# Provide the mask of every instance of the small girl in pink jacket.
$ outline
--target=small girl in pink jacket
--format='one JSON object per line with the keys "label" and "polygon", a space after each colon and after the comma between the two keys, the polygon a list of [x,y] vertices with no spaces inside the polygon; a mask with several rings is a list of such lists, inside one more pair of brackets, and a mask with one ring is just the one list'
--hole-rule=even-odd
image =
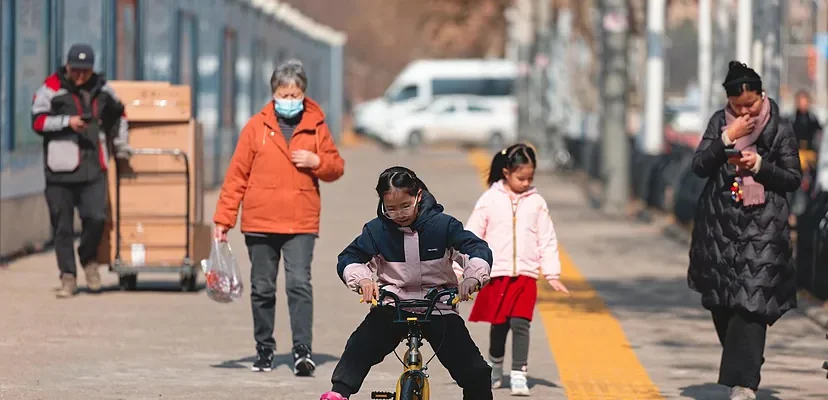
{"label": "small girl in pink jacket", "polygon": [[559,279],[561,270],[556,236],[545,200],[532,185],[536,163],[535,150],[524,144],[516,144],[496,154],[492,160],[488,180],[490,187],[478,200],[466,226],[468,230],[487,242],[493,253],[493,260],[490,283],[483,287],[473,306],[469,321],[491,323],[489,356],[492,367],[492,388],[499,388],[502,384],[505,343],[508,332],[512,330],[512,366],[510,376],[511,395],[528,396],[527,371],[530,326],[537,297],[537,280],[541,273],[554,290],[567,293],[567,289]]}

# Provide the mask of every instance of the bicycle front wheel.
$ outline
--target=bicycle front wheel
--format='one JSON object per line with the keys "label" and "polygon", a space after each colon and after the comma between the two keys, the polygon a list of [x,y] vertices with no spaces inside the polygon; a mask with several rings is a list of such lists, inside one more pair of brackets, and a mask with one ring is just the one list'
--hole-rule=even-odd
{"label": "bicycle front wheel", "polygon": [[422,395],[419,384],[414,376],[406,376],[403,380],[399,394],[399,400],[425,400]]}

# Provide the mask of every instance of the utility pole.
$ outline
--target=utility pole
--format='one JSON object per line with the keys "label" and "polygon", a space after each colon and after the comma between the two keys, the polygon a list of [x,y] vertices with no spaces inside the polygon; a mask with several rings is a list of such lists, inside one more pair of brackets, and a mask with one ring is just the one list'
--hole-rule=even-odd
{"label": "utility pole", "polygon": [[762,27],[763,33],[762,37],[764,43],[762,57],[763,63],[762,70],[763,88],[770,97],[778,102],[780,101],[781,79],[781,65],[782,61],[781,52],[781,28],[783,21],[783,7],[780,0],[764,0],[762,9],[763,19]]}
{"label": "utility pole", "polygon": [[518,107],[518,137],[522,140],[526,140],[530,141],[533,139],[530,123],[530,104],[531,102],[529,85],[530,71],[529,62],[530,58],[533,26],[531,17],[532,11],[532,0],[516,0],[514,8],[514,24],[515,22],[514,33],[518,73],[515,90]]}
{"label": "utility pole", "polygon": [[702,120],[707,120],[711,115],[712,69],[713,58],[712,55],[712,24],[713,20],[712,5],[712,0],[699,0],[699,64],[698,68],[699,74],[700,100],[700,113]]}
{"label": "utility pole", "polygon": [[752,0],[738,0],[738,8],[737,31],[736,52],[738,61],[748,65],[752,64],[751,56],[753,43],[752,39],[753,29],[753,19],[754,11],[752,7]]}
{"label": "utility pole", "polygon": [[549,64],[546,76],[550,85],[546,92],[549,105],[547,122],[548,126],[550,153],[551,162],[557,167],[568,165],[570,161],[570,157],[564,137],[569,131],[572,121],[577,117],[573,115],[573,104],[574,98],[570,82],[572,77],[568,72],[567,64],[570,58],[569,53],[569,45],[571,38],[572,12],[567,8],[559,9],[553,29],[550,29]]}
{"label": "utility pole", "polygon": [[648,0],[647,5],[647,50],[645,113],[644,139],[642,142],[644,153],[654,156],[659,155],[663,152],[664,135],[663,131],[664,99],[664,52],[663,47],[665,16],[665,6],[666,0]]}
{"label": "utility pole", "polygon": [[[710,99],[711,110],[709,115],[703,117],[706,121],[712,114],[713,110],[717,109],[724,104],[725,95],[721,84],[724,80],[727,73],[728,64],[733,58],[734,48],[729,40],[717,40],[714,44],[714,51],[711,86]],[[715,37],[720,38],[730,38],[732,35],[733,17],[731,1],[717,0],[715,11]]]}
{"label": "utility pole", "polygon": [[536,109],[533,126],[536,139],[534,143],[537,148],[537,170],[547,172],[555,169],[556,164],[554,160],[554,152],[550,130],[548,124],[551,106],[549,90],[550,86],[548,70],[550,61],[551,39],[551,6],[549,0],[534,0],[535,14],[537,18],[536,24],[535,53],[533,58],[534,80],[533,88],[535,92],[534,98]]}
{"label": "utility pole", "polygon": [[628,8],[626,0],[600,0],[601,30],[601,39],[604,48],[601,55],[602,69],[600,87],[602,107],[600,127],[602,136],[601,144],[602,176],[604,183],[604,194],[603,205],[604,211],[611,215],[624,215],[629,198],[629,141],[627,133],[627,89],[628,73],[627,69],[629,32],[628,25]]}
{"label": "utility pole", "polygon": [[828,46],[828,0],[816,0],[817,33],[816,38],[816,51],[817,56],[816,65],[816,77],[815,81],[817,102],[823,113],[822,118],[828,117],[828,71],[826,68],[826,61]]}
{"label": "utility pole", "polygon": [[506,40],[504,52],[504,58],[517,63],[518,61],[518,33],[519,15],[514,4],[505,9],[504,15],[506,22]]}

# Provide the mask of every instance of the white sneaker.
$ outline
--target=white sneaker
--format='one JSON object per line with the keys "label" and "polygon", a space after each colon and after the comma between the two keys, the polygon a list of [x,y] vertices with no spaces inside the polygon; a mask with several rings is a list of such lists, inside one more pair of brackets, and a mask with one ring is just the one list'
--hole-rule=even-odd
{"label": "white sneaker", "polygon": [[501,388],[503,381],[503,367],[502,360],[500,363],[489,361],[489,365],[490,365],[492,369],[491,374],[491,383],[493,389]]}
{"label": "white sneaker", "polygon": [[510,380],[511,396],[529,396],[530,394],[527,378],[527,372],[521,371],[516,371],[512,370],[510,376]]}
{"label": "white sneaker", "polygon": [[736,386],[731,389],[731,393],[730,398],[732,400],[755,400],[756,396],[755,392],[751,389],[743,387]]}

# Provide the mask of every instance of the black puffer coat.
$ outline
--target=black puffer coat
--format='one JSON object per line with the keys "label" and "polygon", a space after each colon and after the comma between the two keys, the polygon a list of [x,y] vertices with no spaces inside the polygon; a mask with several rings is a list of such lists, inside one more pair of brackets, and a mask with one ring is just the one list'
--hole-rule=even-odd
{"label": "black puffer coat", "polygon": [[726,163],[725,145],[721,137],[725,119],[724,109],[713,115],[693,158],[693,172],[708,181],[698,202],[692,235],[688,281],[690,288],[702,294],[702,305],[708,309],[721,307],[749,312],[772,324],[787,311],[796,307],[796,283],[788,220],[789,212],[786,193],[795,191],[800,186],[801,174],[797,140],[790,125],[780,119],[778,105],[771,100],[771,116],[767,126],[756,142],[757,152],[762,158],[760,170],[754,177],[755,181],[762,184],[765,190],[765,204],[746,208],[731,199],[730,188],[736,173],[735,166]]}

